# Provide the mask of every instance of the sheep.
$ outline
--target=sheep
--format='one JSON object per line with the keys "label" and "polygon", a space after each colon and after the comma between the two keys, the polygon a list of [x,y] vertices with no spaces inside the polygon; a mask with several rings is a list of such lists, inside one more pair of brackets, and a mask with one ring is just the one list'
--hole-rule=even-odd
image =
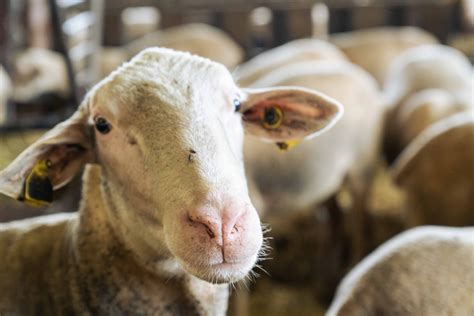
{"label": "sheep", "polygon": [[472,182],[474,169],[474,113],[471,109],[448,117],[430,126],[417,136],[400,155],[390,169],[395,182],[407,193],[407,207],[408,212],[407,225],[412,226],[426,224],[456,226],[474,225],[474,186]]}
{"label": "sheep", "polygon": [[456,228],[429,226],[412,229],[400,234],[382,245],[355,267],[343,280],[339,286],[335,298],[326,315],[331,316],[362,315],[366,316],[379,315],[474,315],[474,301],[472,297],[474,290],[474,228]]}
{"label": "sheep", "polygon": [[350,61],[362,67],[375,77],[382,87],[388,70],[393,60],[404,51],[410,48],[426,44],[435,44],[439,42],[433,35],[421,29],[413,27],[380,27],[378,28],[367,29],[331,35],[330,42],[334,44],[346,54]]}
{"label": "sheep", "polygon": [[2,125],[6,123],[7,115],[7,103],[9,98],[10,98],[12,91],[12,85],[11,80],[8,74],[4,68],[0,65],[0,125]]}
{"label": "sheep", "polygon": [[354,199],[353,204],[355,221],[353,238],[354,244],[354,258],[362,256],[362,228],[363,216],[361,212],[365,207],[365,200],[370,183],[371,173],[378,156],[384,107],[375,80],[361,68],[348,62],[310,61],[282,67],[270,73],[251,86],[257,88],[284,85],[294,85],[318,90],[340,101],[345,107],[344,117],[329,131],[320,137],[301,144],[282,154],[277,146],[263,143],[251,135],[246,136],[244,148],[246,169],[252,201],[257,204],[261,215],[272,214],[281,214],[310,208],[327,200],[341,189],[344,182],[348,181]]}
{"label": "sheep", "polygon": [[[474,107],[473,94],[473,74],[470,62],[463,54],[453,48],[440,45],[424,45],[408,50],[402,54],[393,62],[388,73],[384,88],[384,93],[390,108],[387,114],[386,139],[386,154],[389,161],[393,160],[403,148],[403,136],[400,136],[401,131],[406,131],[405,120],[400,120],[404,107],[418,100],[407,102],[413,95],[427,89],[441,89],[448,95],[444,99],[448,98],[453,100],[441,107],[446,109],[443,114],[437,110],[440,106],[432,105],[425,107],[434,121],[454,111],[465,108]],[[424,127],[422,125],[409,127],[420,131]],[[437,98],[436,103],[445,102]]]}
{"label": "sheep", "polygon": [[423,45],[408,50],[403,53],[394,60],[388,71],[384,87],[384,91],[387,97],[390,106],[395,108],[410,95],[416,92],[426,89],[443,89],[462,99],[470,100],[472,96],[473,78],[472,67],[468,58],[456,49],[442,45]]}
{"label": "sheep", "polygon": [[12,76],[14,85],[12,99],[16,102],[26,103],[43,94],[49,93],[53,93],[65,99],[70,95],[70,84],[64,59],[59,53],[50,50],[39,48],[30,48],[20,53],[15,59],[14,64],[14,75]]}
{"label": "sheep", "polygon": [[223,64],[231,70],[242,61],[244,54],[243,50],[231,37],[221,30],[210,25],[199,23],[190,23],[169,28],[150,33],[139,38],[129,43],[123,47],[106,47],[101,50],[101,76],[105,77],[114,69],[145,48],[157,46],[169,48],[189,52],[218,62]]}
{"label": "sheep", "polygon": [[244,54],[243,49],[227,34],[223,31],[210,25],[201,23],[189,23],[154,32],[146,35],[126,45],[125,49],[128,55],[132,56],[145,48],[155,46],[165,47],[188,52],[219,62],[231,69],[238,65],[242,61]]}
{"label": "sheep", "polygon": [[347,61],[345,55],[336,47],[326,41],[315,39],[298,39],[262,53],[236,68],[234,75],[241,86],[249,86],[272,71],[279,67],[286,66],[292,63],[315,60]]}
{"label": "sheep", "polygon": [[426,89],[412,95],[402,104],[396,116],[392,122],[396,126],[397,134],[397,138],[391,141],[397,141],[397,144],[400,149],[405,148],[418,135],[425,129],[434,123],[453,114],[467,110],[470,106],[462,102],[462,100],[457,100],[453,95],[446,91],[441,89]]}
{"label": "sheep", "polygon": [[[289,139],[314,137],[331,127],[342,114],[342,105],[329,97],[309,89],[284,87],[254,90],[237,88],[228,70],[222,65],[197,56],[162,48],[151,48],[144,51],[96,85],[87,95],[73,116],[50,131],[27,149],[0,173],[0,193],[36,205],[46,204],[53,199],[53,191],[63,186],[85,166],[82,200],[78,213],[52,215],[0,225],[0,312],[7,314],[188,315],[225,315],[228,292],[227,285],[245,277],[265,251],[259,217],[249,198],[242,157],[244,130],[271,142],[281,142]],[[272,102],[276,102],[285,119],[278,129],[267,129],[262,114],[269,108],[276,109]]]}

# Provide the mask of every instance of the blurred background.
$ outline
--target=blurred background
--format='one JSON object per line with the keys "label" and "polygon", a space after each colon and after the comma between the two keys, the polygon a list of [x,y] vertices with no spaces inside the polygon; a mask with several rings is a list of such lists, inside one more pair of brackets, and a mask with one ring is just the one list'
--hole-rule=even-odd
{"label": "blurred background", "polygon": [[[234,73],[241,86],[252,86],[264,75],[296,60],[324,59],[318,51],[321,42],[330,44],[349,62],[361,67],[375,81],[385,109],[379,137],[374,137],[377,158],[370,162],[371,179],[363,189],[354,189],[350,181],[342,181],[327,199],[315,200],[311,206],[275,214],[269,208],[262,217],[273,229],[270,233],[273,259],[263,263],[264,272],[258,282],[241,286],[252,293],[249,297],[237,290],[233,297],[231,313],[243,315],[319,315],[331,301],[338,282],[353,264],[387,239],[409,227],[424,224],[459,226],[474,225],[474,139],[472,123],[474,40],[474,2],[454,0],[225,0],[0,0],[0,170],[7,166],[19,153],[47,130],[73,113],[88,89],[145,47],[160,46],[192,52],[222,63]],[[82,181],[78,178],[57,193],[54,204],[40,210],[0,196],[0,223],[48,213],[76,210]],[[423,132],[459,113],[468,117],[457,128],[468,128],[461,136],[452,129],[449,133],[433,132],[429,141]],[[362,208],[364,228],[360,249],[354,250],[352,225],[361,219],[350,214],[355,206]],[[409,66],[421,59],[436,65],[445,65],[438,72]],[[431,48],[406,55],[408,50],[431,44]],[[302,38],[315,39],[306,43],[293,41]],[[432,77],[436,79],[419,84],[419,80]],[[285,44],[286,50],[271,50]],[[433,214],[433,204],[441,209]]]}

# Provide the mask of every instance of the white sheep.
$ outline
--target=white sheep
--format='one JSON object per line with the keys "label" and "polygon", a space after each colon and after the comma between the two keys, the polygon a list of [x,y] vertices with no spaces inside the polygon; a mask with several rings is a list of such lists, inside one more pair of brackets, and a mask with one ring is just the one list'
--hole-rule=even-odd
{"label": "white sheep", "polygon": [[146,35],[126,45],[125,49],[130,57],[146,48],[156,46],[165,47],[187,52],[211,59],[220,63],[231,69],[238,65],[242,60],[244,56],[244,51],[228,34],[218,28],[202,23],[189,23],[157,31]]}
{"label": "white sheep", "polygon": [[238,66],[234,72],[234,77],[237,78],[239,85],[244,86],[249,86],[259,79],[276,69],[280,67],[299,62],[320,60],[343,61],[347,61],[345,55],[335,46],[326,41],[307,38],[309,39],[300,39],[289,42],[285,44],[262,53],[248,61]]}
{"label": "white sheep", "polygon": [[407,195],[406,207],[408,216],[407,223],[411,226],[426,224],[457,226],[474,225],[474,185],[472,180],[474,176],[474,113],[471,109],[448,117],[428,127],[416,137],[400,155],[394,163],[391,171],[396,183],[403,188]]}
{"label": "white sheep", "polygon": [[158,46],[192,53],[218,62],[223,64],[230,69],[233,68],[241,62],[244,56],[244,51],[230,36],[223,31],[210,25],[201,23],[189,23],[156,31],[143,36],[129,43],[123,47],[106,47],[101,50],[101,73],[102,77],[107,76],[114,69],[145,48]]}
{"label": "white sheep", "polygon": [[[439,98],[439,92],[425,107],[426,112],[431,113],[425,116],[432,116],[432,122],[444,117],[452,112],[468,108],[474,108],[473,82],[473,74],[470,62],[462,53],[453,48],[440,45],[423,45],[406,51],[397,58],[391,66],[386,79],[384,91],[390,110],[387,115],[386,138],[386,149],[389,160],[395,158],[404,145],[403,134],[408,129],[422,130],[425,126],[421,122],[419,126],[406,126],[410,123],[403,119],[406,106],[411,107],[413,103],[421,102],[420,97],[415,98],[413,95],[427,89],[436,89],[443,90],[446,95],[443,99]],[[442,114],[439,110],[441,106],[445,109]],[[452,100],[446,103],[446,98]],[[427,94],[422,97],[428,99]],[[415,121],[409,124],[416,124]],[[445,105],[440,106],[441,102]]]}
{"label": "white sheep", "polygon": [[4,124],[7,118],[7,103],[12,93],[12,84],[9,76],[5,69],[0,64],[0,125]]}
{"label": "white sheep", "polygon": [[28,102],[45,93],[54,93],[63,98],[67,98],[70,93],[70,81],[69,81],[64,57],[58,53],[50,50],[39,48],[30,48],[20,53],[15,59],[14,64],[14,74],[13,76],[14,86],[12,99],[17,102]]}
{"label": "white sheep", "polygon": [[284,85],[291,85],[317,89],[341,102],[345,108],[345,115],[331,130],[317,138],[296,146],[283,154],[274,144],[265,144],[251,135],[246,136],[244,149],[246,169],[252,199],[264,215],[266,211],[275,214],[307,209],[323,202],[337,193],[347,180],[354,198],[353,202],[355,222],[354,229],[355,257],[361,256],[362,252],[362,215],[374,165],[378,156],[384,107],[375,80],[361,68],[348,62],[312,61],[293,64],[277,69],[259,80],[252,86],[257,88]]}
{"label": "white sheep", "polygon": [[469,100],[466,102],[472,102],[473,75],[471,63],[467,57],[457,50],[451,47],[440,45],[423,45],[407,50],[396,58],[390,66],[385,80],[384,91],[391,107],[396,107],[409,96],[414,93],[426,89],[444,89],[460,99]]}
{"label": "white sheep", "polygon": [[393,119],[392,123],[397,131],[397,137],[391,141],[396,141],[400,150],[406,147],[418,135],[425,129],[436,122],[453,114],[464,111],[472,107],[461,100],[457,100],[452,94],[447,91],[440,89],[426,89],[411,95],[403,103]]}
{"label": "white sheep", "polygon": [[[226,67],[203,58],[166,49],[153,48],[145,50],[92,89],[73,116],[53,129],[26,150],[4,170],[0,172],[0,193],[40,206],[51,201],[54,190],[64,185],[87,164],[83,181],[83,197],[78,213],[52,215],[0,225],[0,312],[6,314],[183,315],[225,315],[228,292],[226,283],[234,282],[246,276],[253,267],[262,251],[262,233],[259,218],[248,196],[242,156],[243,128],[270,141],[309,137],[330,127],[341,114],[342,105],[319,93],[306,89],[285,87],[255,90],[237,88]],[[257,115],[270,107],[269,101],[278,102],[280,111],[287,117],[278,129],[266,129],[263,117]]]}
{"label": "white sheep", "polygon": [[345,53],[352,62],[358,64],[374,76],[381,85],[383,85],[388,69],[395,58],[407,49],[421,45],[438,43],[437,39],[429,33],[421,29],[413,27],[380,27],[378,28],[366,29],[331,35],[330,41]]}
{"label": "white sheep", "polygon": [[409,230],[395,237],[382,245],[357,265],[343,280],[339,286],[335,298],[326,315],[331,316],[365,316],[388,315],[474,315],[474,302],[473,298],[474,288],[474,228],[454,228],[430,226],[426,226]]}

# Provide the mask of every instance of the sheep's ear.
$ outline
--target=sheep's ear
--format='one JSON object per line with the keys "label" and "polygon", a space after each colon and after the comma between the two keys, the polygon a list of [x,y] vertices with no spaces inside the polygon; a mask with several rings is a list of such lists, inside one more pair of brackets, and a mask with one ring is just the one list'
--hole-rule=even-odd
{"label": "sheep's ear", "polygon": [[321,93],[312,90],[296,87],[275,87],[277,88],[257,89],[243,89],[246,94],[246,99],[243,103],[241,109],[246,130],[246,132],[262,138],[267,141],[271,141],[276,142],[281,149],[288,149],[294,144],[304,139],[315,137],[327,130],[337,122],[343,113],[343,108],[341,104],[335,100]]}
{"label": "sheep's ear", "polygon": [[51,203],[53,199],[53,191],[67,184],[82,168],[85,164],[94,160],[91,137],[87,125],[87,111],[82,106],[71,118],[56,126],[23,152],[5,169],[0,172],[0,193],[25,202],[34,206],[41,206]]}

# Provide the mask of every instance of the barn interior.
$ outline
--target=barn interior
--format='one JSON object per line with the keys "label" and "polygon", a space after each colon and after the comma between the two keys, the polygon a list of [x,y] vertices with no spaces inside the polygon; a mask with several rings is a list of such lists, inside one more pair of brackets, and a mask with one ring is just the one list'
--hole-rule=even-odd
{"label": "barn interior", "polygon": [[[261,87],[276,78],[275,73],[296,62],[321,62],[340,58],[361,70],[371,82],[379,98],[381,113],[373,130],[357,136],[360,129],[349,127],[322,150],[328,160],[337,160],[339,154],[349,163],[335,189],[312,200],[307,198],[316,187],[301,188],[301,183],[291,178],[272,179],[272,168],[265,169],[265,161],[256,159],[255,166],[248,166],[248,181],[254,181],[266,205],[260,215],[269,245],[268,256],[258,264],[250,278],[232,286],[228,315],[324,315],[334,298],[338,284],[357,263],[389,239],[410,228],[423,225],[435,225],[461,227],[474,225],[474,14],[474,1],[468,0],[205,0],[0,0],[0,170],[5,169],[22,151],[40,138],[45,132],[72,115],[86,94],[95,85],[143,49],[157,46],[192,52],[225,65],[241,87]],[[63,212],[76,212],[79,206],[82,181],[79,174],[67,185],[54,192],[54,202],[36,207],[0,194],[0,223]],[[272,198],[269,181],[283,181],[281,195],[304,189],[305,202],[294,201],[294,210]],[[445,121],[461,117],[466,131],[458,136],[435,135]],[[355,118],[354,126],[367,127],[373,113],[368,107]],[[275,148],[276,155],[283,157],[306,145],[303,141],[292,148]],[[337,101],[351,87],[329,87]],[[326,163],[323,156],[305,157],[299,157],[315,164]],[[324,56],[325,42],[335,48],[337,56]],[[294,45],[300,39],[315,40],[314,44]],[[415,62],[426,62],[427,68],[409,68]],[[320,182],[330,181],[332,170]],[[295,199],[303,195],[288,195],[288,199]],[[285,44],[288,50],[274,50]]]}

